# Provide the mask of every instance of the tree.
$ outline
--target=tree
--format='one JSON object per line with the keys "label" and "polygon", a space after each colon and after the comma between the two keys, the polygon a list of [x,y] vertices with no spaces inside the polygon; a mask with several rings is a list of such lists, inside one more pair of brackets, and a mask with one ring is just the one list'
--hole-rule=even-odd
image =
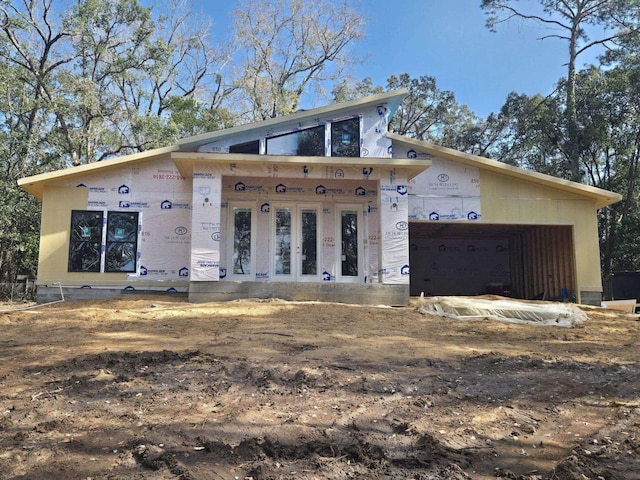
{"label": "tree", "polygon": [[328,0],[242,0],[234,12],[234,41],[239,50],[238,66],[241,73],[235,83],[238,95],[234,98],[238,105],[248,102],[242,116],[250,121],[270,118],[295,112],[299,107],[303,95],[313,88],[322,89],[323,82],[329,82],[340,78],[346,65],[354,61],[348,47],[364,36],[364,19],[351,5],[351,0],[332,1]]}
{"label": "tree", "polygon": [[388,77],[385,87],[375,86],[370,78],[357,82],[350,78],[344,79],[334,87],[332,92],[334,101],[339,102],[403,88],[407,89],[408,95],[398,108],[389,126],[390,131],[403,135],[474,154],[490,156],[499,138],[500,128],[500,116],[490,116],[486,121],[474,114],[468,107],[457,102],[453,92],[438,89],[435,77],[423,76],[412,78],[407,72]]}
{"label": "tree", "polygon": [[[568,42],[567,72],[565,98],[565,122],[568,139],[567,147],[568,177],[575,181],[582,181],[583,173],[580,168],[580,157],[582,153],[578,144],[579,129],[576,105],[576,61],[580,54],[596,46],[603,46],[607,48],[615,48],[615,40],[636,35],[638,31],[638,8],[636,0],[537,0],[543,13],[517,8],[515,0],[482,0],[482,7],[487,13],[487,27],[494,31],[498,24],[516,18],[535,22],[545,27],[552,27],[554,32],[544,35],[542,39],[556,38]],[[595,26],[602,30],[602,35],[592,40],[587,31],[587,26]]]}
{"label": "tree", "polygon": [[640,191],[640,69],[617,68],[602,70],[592,68],[579,73],[577,77],[577,105],[581,115],[581,142],[586,153],[583,157],[583,165],[593,185],[623,194],[623,201],[600,210],[599,221],[601,240],[601,257],[603,276],[607,280],[615,270],[640,270],[640,247],[637,241],[640,230],[640,204],[638,200]]}
{"label": "tree", "polygon": [[184,134],[195,134],[232,122],[232,117],[220,107],[225,92],[221,85],[217,52],[208,45],[208,24],[196,21],[186,3],[178,0],[163,4],[164,11],[143,6],[139,0],[76,0],[65,10],[60,0],[15,0],[0,2],[0,191],[5,200],[0,206],[0,282],[12,282],[18,274],[33,274],[36,265],[38,229],[37,201],[16,187],[17,178],[102,159],[119,152],[129,153],[168,144]]}

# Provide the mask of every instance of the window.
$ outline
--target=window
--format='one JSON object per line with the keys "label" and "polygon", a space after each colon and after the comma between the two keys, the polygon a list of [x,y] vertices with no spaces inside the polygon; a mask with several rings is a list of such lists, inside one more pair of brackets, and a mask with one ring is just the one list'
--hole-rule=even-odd
{"label": "window", "polygon": [[259,154],[260,143],[258,139],[254,141],[252,141],[239,144],[231,145],[229,148],[229,153],[255,154]]}
{"label": "window", "polygon": [[331,155],[341,157],[360,157],[360,122],[358,117],[331,123]]}
{"label": "window", "polygon": [[[68,272],[135,272],[137,268],[138,224],[139,212],[119,212],[113,211],[107,212],[106,233],[106,243],[103,249],[104,223],[104,211],[85,211],[73,210],[71,217],[71,231],[68,262]],[[101,267],[103,250],[104,254],[104,271]]]}
{"label": "window", "polygon": [[[325,125],[319,126],[271,137],[266,139],[266,153],[272,155],[321,156],[325,156]],[[360,117],[354,117],[344,120],[330,122],[330,132],[331,156],[346,157],[360,157]]]}
{"label": "window", "polygon": [[108,212],[107,219],[107,233],[105,263],[105,272],[136,272],[138,217],[138,212]]}
{"label": "window", "polygon": [[103,226],[103,212],[99,211],[81,211],[73,210],[71,217],[71,231],[68,264],[68,272],[100,272],[101,260],[101,253]]}
{"label": "window", "polygon": [[274,155],[320,156],[325,156],[325,128],[323,124],[319,126],[310,128],[266,139],[266,146],[267,154]]}

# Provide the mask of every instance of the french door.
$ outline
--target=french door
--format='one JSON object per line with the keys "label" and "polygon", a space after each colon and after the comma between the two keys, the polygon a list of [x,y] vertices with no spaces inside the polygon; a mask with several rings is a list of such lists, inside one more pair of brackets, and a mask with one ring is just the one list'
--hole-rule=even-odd
{"label": "french door", "polygon": [[319,218],[320,207],[312,204],[285,204],[272,206],[272,230],[273,260],[272,271],[275,280],[288,281],[317,281],[319,277],[320,217]]}
{"label": "french door", "polygon": [[[362,239],[364,232],[361,205],[337,205],[335,211],[335,222],[325,219],[327,231],[323,233],[322,204],[300,203],[283,203],[271,204],[268,210],[257,213],[256,204],[237,202],[229,205],[229,235],[227,245],[229,278],[233,280],[252,280],[259,278],[269,278],[276,281],[299,282],[323,281],[327,274],[322,267],[330,270],[330,275],[340,282],[362,282],[364,260]],[[263,277],[261,272],[270,272]]]}

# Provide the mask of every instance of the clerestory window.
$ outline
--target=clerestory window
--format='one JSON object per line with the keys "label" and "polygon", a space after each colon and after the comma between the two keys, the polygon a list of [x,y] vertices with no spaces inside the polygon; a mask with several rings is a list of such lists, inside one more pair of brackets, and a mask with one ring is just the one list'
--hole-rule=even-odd
{"label": "clerestory window", "polygon": [[329,129],[322,125],[266,138],[266,153],[270,155],[311,156],[325,156],[325,145],[330,145],[329,156],[348,157],[360,157],[360,116],[347,119],[329,122]]}

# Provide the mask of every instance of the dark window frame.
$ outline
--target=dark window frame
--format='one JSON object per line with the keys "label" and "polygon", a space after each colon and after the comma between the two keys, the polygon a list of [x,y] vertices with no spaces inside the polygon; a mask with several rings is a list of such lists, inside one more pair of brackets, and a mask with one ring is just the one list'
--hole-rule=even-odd
{"label": "dark window frame", "polygon": [[99,210],[72,210],[71,217],[67,272],[96,273],[101,273],[102,243],[104,224],[104,212]]}
{"label": "dark window frame", "polygon": [[[104,269],[105,273],[135,273],[137,269],[138,243],[139,231],[139,212],[135,211],[107,211],[107,232],[105,244],[105,264]],[[130,222],[120,223],[116,226],[116,218],[121,217],[130,216]],[[129,231],[128,229],[122,227],[129,227]],[[133,265],[127,268],[131,264]]]}
{"label": "dark window frame", "polygon": [[[348,118],[331,122],[330,134],[331,138],[331,156],[356,158],[361,156],[361,122],[360,115]],[[355,141],[344,142],[344,134],[355,136]],[[341,126],[350,126],[348,124],[355,123],[355,128],[349,131]]]}
{"label": "dark window frame", "polygon": [[[140,233],[139,222],[141,213],[137,211],[99,210],[74,210],[71,213],[70,233],[67,271],[71,273],[136,273],[138,266],[138,250]],[[118,217],[130,217],[128,222],[117,222]]]}

